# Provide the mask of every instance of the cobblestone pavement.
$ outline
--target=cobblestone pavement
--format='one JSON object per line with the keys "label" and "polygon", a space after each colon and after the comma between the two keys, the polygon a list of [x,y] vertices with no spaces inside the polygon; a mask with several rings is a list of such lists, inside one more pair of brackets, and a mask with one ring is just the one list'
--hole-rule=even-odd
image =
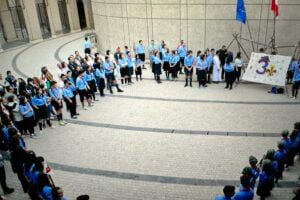
{"label": "cobblestone pavement", "polygon": [[[164,81],[161,85],[156,84],[153,80],[149,69],[143,71],[145,79],[130,86],[123,86],[125,93],[109,95],[94,104],[87,112],[78,107],[80,115],[78,120],[70,120],[67,111],[64,115],[70,123],[60,128],[55,121],[56,129],[47,129],[36,139],[25,138],[29,148],[34,150],[37,154],[45,157],[54,170],[53,178],[56,184],[64,188],[66,196],[73,199],[80,194],[88,193],[94,199],[201,199],[205,200],[222,193],[222,185],[227,184],[237,185],[242,168],[247,165],[248,155],[254,155],[259,159],[270,148],[276,148],[276,143],[279,139],[280,131],[286,128],[291,129],[294,122],[300,119],[300,113],[299,100],[293,102],[284,95],[271,95],[267,93],[269,86],[244,83],[239,85],[231,91],[223,90],[224,84],[212,85],[205,89],[198,89],[195,82],[193,88],[183,88],[183,77],[177,82]],[[25,76],[40,76],[40,67],[46,65],[56,76],[56,63],[81,47],[82,38],[84,33],[80,32],[11,50],[0,54],[1,65],[0,72],[3,73],[8,69]],[[292,187],[299,175],[299,161],[296,166],[291,168],[284,174],[284,178],[271,194],[270,200],[290,200],[292,196]],[[27,195],[23,194],[17,177],[12,173],[10,164],[6,163],[5,167],[7,172],[8,185],[15,188],[16,192],[6,197],[13,200],[28,199]]]}

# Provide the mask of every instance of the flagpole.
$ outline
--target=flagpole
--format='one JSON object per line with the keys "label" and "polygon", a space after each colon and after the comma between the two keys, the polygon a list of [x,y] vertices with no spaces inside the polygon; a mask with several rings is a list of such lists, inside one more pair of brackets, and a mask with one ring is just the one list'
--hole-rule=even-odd
{"label": "flagpole", "polygon": [[253,41],[252,35],[249,24],[248,18],[247,17],[247,21],[246,21],[248,29],[251,42],[253,51],[254,53],[255,49]]}

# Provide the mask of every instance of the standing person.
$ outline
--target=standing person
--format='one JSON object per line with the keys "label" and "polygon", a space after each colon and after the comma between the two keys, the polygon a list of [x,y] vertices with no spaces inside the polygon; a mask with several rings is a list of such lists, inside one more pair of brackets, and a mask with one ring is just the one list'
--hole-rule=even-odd
{"label": "standing person", "polygon": [[130,52],[127,52],[126,57],[128,65],[127,75],[128,79],[128,84],[133,84],[131,77],[132,77],[134,69],[134,63]]}
{"label": "standing person", "polygon": [[148,48],[149,55],[150,61],[150,66],[152,70],[152,71],[154,74],[154,79],[156,79],[156,76],[154,72],[155,71],[153,66],[153,62],[152,58],[153,58],[154,51],[158,51],[159,49],[157,45],[155,44],[154,40],[151,40],[151,43]]}
{"label": "standing person", "polygon": [[236,193],[236,196],[235,194],[234,200],[253,200],[254,196],[254,193],[250,186],[250,182],[249,178],[245,176],[241,176],[240,178],[241,186],[240,191]]}
{"label": "standing person", "polygon": [[235,61],[234,61],[236,69],[236,73],[237,83],[241,82],[240,81],[240,79],[242,71],[243,65],[243,61],[241,57],[241,52],[238,52],[236,56]]}
{"label": "standing person", "polygon": [[274,185],[274,179],[272,171],[271,161],[267,159],[263,161],[262,173],[259,176],[259,181],[257,189],[257,195],[261,197],[260,198],[261,200],[265,200],[266,198],[266,197],[270,196],[271,192],[269,192],[273,189]]}
{"label": "standing person", "polygon": [[91,100],[92,98],[92,103],[94,103],[94,102],[99,100],[97,99],[96,98],[95,93],[97,92],[96,81],[93,68],[90,66],[88,66],[85,73],[84,79],[85,83],[86,81],[88,85],[88,95],[89,93]]}
{"label": "standing person", "polygon": [[283,175],[284,167],[286,159],[286,151],[284,149],[284,145],[283,141],[279,141],[277,146],[278,148],[279,149],[275,152],[274,157],[274,159],[277,160],[278,164],[278,176],[275,181],[276,181],[277,183],[278,179],[282,179]]}
{"label": "standing person", "polygon": [[83,44],[84,53],[90,55],[91,53],[91,46],[92,46],[90,41],[87,36],[86,38],[85,36],[85,40]]}
{"label": "standing person", "polygon": [[7,108],[10,114],[10,118],[12,119],[14,124],[19,131],[22,135],[24,134],[24,130],[23,117],[19,109],[19,103],[16,98],[12,95],[8,97],[7,102],[6,108]]}
{"label": "standing person", "polygon": [[19,78],[18,79],[18,94],[23,96],[27,94],[26,88],[27,86],[25,81],[23,80],[25,79]]}
{"label": "standing person", "polygon": [[257,166],[258,161],[256,157],[252,156],[250,156],[249,159],[249,163],[252,171],[252,175],[250,185],[253,190],[255,185],[257,178],[258,178],[260,173],[260,169]]}
{"label": "standing person", "polygon": [[80,97],[80,101],[82,105],[82,109],[84,110],[88,110],[85,107],[84,101],[85,97],[88,103],[88,106],[91,106],[91,97],[88,93],[88,87],[89,87],[87,83],[84,78],[85,74],[86,73],[82,70],[78,72],[78,76],[76,80],[76,86],[78,93]]}
{"label": "standing person", "polygon": [[69,107],[70,114],[72,119],[77,119],[76,115],[77,115],[76,109],[76,105],[75,96],[72,91],[72,90],[69,89],[69,82],[68,80],[64,80],[63,97],[65,98],[65,102],[66,102],[68,109]]}
{"label": "standing person", "polygon": [[195,59],[193,55],[192,56],[192,52],[190,49],[187,53],[187,56],[185,56],[184,63],[184,70],[186,77],[186,82],[184,86],[185,87],[189,86],[188,85],[188,81],[189,79],[190,87],[192,87],[192,82],[193,68],[195,61]]}
{"label": "standing person", "polygon": [[203,87],[207,87],[206,82],[207,78],[206,75],[207,63],[205,59],[205,55],[203,54],[201,54],[200,57],[197,57],[196,64],[197,74],[196,72],[197,76],[197,79],[199,84],[199,88],[200,88],[202,84]]}
{"label": "standing person", "polygon": [[298,60],[295,59],[295,57],[293,57],[288,70],[287,75],[287,83],[292,83],[294,75],[294,71],[297,69],[298,65],[299,65]]}
{"label": "standing person", "polygon": [[233,83],[235,79],[235,74],[234,69],[233,58],[232,54],[228,54],[224,67],[225,75],[226,86],[225,89],[229,89],[228,88],[231,90],[232,89]]}
{"label": "standing person", "polygon": [[128,78],[128,61],[125,57],[123,53],[120,53],[120,55],[118,61],[118,65],[120,66],[121,78],[121,83],[123,84],[125,83],[126,85]]}
{"label": "standing person", "polygon": [[219,51],[219,55],[221,66],[221,71],[222,69],[221,75],[221,79],[224,80],[225,71],[224,68],[225,63],[227,55],[227,50],[225,45],[223,45],[221,49]]}
{"label": "standing person", "polygon": [[43,126],[43,122],[46,120],[49,127],[52,127],[52,125],[48,117],[47,109],[48,105],[47,104],[47,100],[43,93],[42,89],[37,89],[36,94],[32,99],[31,102],[35,112],[35,118],[38,123],[39,127],[40,133],[42,133]]}
{"label": "standing person", "polygon": [[153,64],[154,74],[155,74],[157,83],[160,83],[158,84],[162,83],[160,79],[161,72],[161,68],[162,62],[158,54],[158,52],[159,51],[155,50],[153,55],[152,56],[152,60]]}
{"label": "standing person", "polygon": [[[101,98],[105,96],[104,92],[105,84],[105,74],[103,66],[100,65],[100,64],[95,66],[95,75],[97,86],[99,90]],[[99,58],[95,58],[97,64],[99,62]]]}
{"label": "standing person", "polygon": [[226,185],[223,189],[223,191],[224,195],[222,196],[216,196],[214,200],[233,200],[232,196],[233,197],[235,193],[235,187],[230,185]]}
{"label": "standing person", "polygon": [[105,71],[105,76],[107,79],[107,84],[111,94],[113,94],[112,86],[116,86],[118,92],[122,92],[124,91],[120,89],[119,86],[116,81],[114,74],[114,65],[112,61],[110,61],[109,56],[105,56],[105,60],[103,64],[103,67]]}
{"label": "standing person", "polygon": [[114,59],[116,64],[120,64],[118,62],[120,58],[121,53],[122,55],[121,48],[119,47],[117,47],[116,51],[113,55]]}
{"label": "standing person", "polygon": [[300,65],[299,63],[294,72],[293,79],[292,97],[290,98],[295,99],[296,99],[298,95],[298,91],[300,86]]}
{"label": "standing person", "polygon": [[163,52],[163,68],[165,72],[166,75],[166,79],[169,80],[170,80],[170,59],[171,55],[169,51],[169,48],[165,48],[167,49]]}
{"label": "standing person", "polygon": [[182,69],[184,65],[184,59],[187,53],[187,47],[185,43],[184,44],[184,40],[181,40],[180,44],[177,48],[177,51],[180,58],[180,65],[181,63],[180,67],[179,72],[180,70],[180,74],[183,74]]}
{"label": "standing person", "polygon": [[143,62],[140,58],[138,53],[136,56],[135,63],[136,68],[135,66],[136,81],[138,81],[138,76],[140,76],[140,80],[142,80],[142,68]]}
{"label": "standing person", "polygon": [[11,71],[9,69],[7,72],[7,75],[5,79],[14,90],[15,95],[17,92],[17,79],[13,76]]}
{"label": "standing person", "polygon": [[172,81],[174,81],[177,77],[178,70],[180,67],[180,58],[176,51],[177,50],[172,50],[172,55],[171,53],[169,64],[170,62],[170,72],[172,77]]}
{"label": "standing person", "polygon": [[141,64],[143,69],[147,69],[145,67],[145,46],[143,45],[143,41],[141,40],[140,39],[138,44],[137,44],[135,49],[136,53],[140,59],[142,63]]}
{"label": "standing person", "polygon": [[50,84],[49,94],[50,94],[51,99],[51,103],[54,108],[55,108],[56,112],[57,119],[59,123],[59,125],[64,125],[68,123],[63,120],[62,107],[63,109],[62,98],[62,90],[57,87],[57,83],[56,81],[52,81]]}
{"label": "standing person", "polygon": [[34,132],[35,122],[34,117],[34,113],[33,109],[30,104],[27,100],[27,98],[23,96],[21,96],[20,99],[19,107],[20,111],[23,116],[23,120],[24,128],[29,131],[30,137],[31,137],[38,135]]}
{"label": "standing person", "polygon": [[220,50],[219,52],[218,50],[214,56],[213,61],[213,75],[212,79],[213,83],[219,83],[221,80],[220,71],[221,73],[221,65],[219,57]]}
{"label": "standing person", "polygon": [[214,61],[215,51],[216,50],[212,48],[210,51],[210,54],[208,50],[208,54],[206,58],[207,64],[208,65],[207,72],[207,83],[209,83],[210,85],[211,81],[211,75],[213,71]]}

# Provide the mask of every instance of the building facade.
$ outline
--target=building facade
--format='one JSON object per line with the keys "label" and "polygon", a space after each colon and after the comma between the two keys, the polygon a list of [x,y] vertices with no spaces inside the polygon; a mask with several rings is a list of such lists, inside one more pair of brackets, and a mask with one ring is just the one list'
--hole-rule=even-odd
{"label": "building facade", "polygon": [[88,29],[93,28],[94,24],[93,20],[91,4],[91,0],[0,0],[0,41],[3,47],[4,45],[10,42],[17,41],[37,42],[50,37],[56,37],[65,33],[79,31],[82,29]]}
{"label": "building facade", "polygon": [[[273,34],[274,20],[274,15],[269,8],[269,0],[245,0],[245,4],[248,17],[248,25],[243,25],[235,20],[236,8],[236,0],[91,0],[95,25],[95,30],[98,35],[99,48],[103,52],[108,49],[114,50],[118,46],[122,47],[126,44],[132,48],[141,38],[147,46],[152,38],[158,43],[164,39],[170,49],[174,49],[179,43],[181,39],[185,40],[189,49],[196,50],[203,50],[207,48],[219,48],[223,45],[229,45],[233,39],[233,34],[237,33],[243,38],[251,40],[256,41],[263,44],[269,43]],[[276,18],[275,30],[276,36],[275,40],[277,46],[289,46],[297,44],[300,37],[300,4],[300,0],[280,0],[280,16]],[[242,41],[242,46],[249,55],[253,50],[257,51],[264,45],[254,44],[250,42]],[[277,49],[279,54],[288,55],[294,54],[295,47]],[[229,48],[234,51],[241,50],[235,41]]]}

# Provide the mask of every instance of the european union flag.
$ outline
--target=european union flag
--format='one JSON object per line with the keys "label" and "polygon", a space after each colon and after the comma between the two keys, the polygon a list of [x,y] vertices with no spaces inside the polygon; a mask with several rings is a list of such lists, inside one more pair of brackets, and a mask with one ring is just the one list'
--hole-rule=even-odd
{"label": "european union flag", "polygon": [[236,16],[236,20],[237,20],[245,24],[247,19],[246,11],[244,3],[244,0],[237,0]]}

